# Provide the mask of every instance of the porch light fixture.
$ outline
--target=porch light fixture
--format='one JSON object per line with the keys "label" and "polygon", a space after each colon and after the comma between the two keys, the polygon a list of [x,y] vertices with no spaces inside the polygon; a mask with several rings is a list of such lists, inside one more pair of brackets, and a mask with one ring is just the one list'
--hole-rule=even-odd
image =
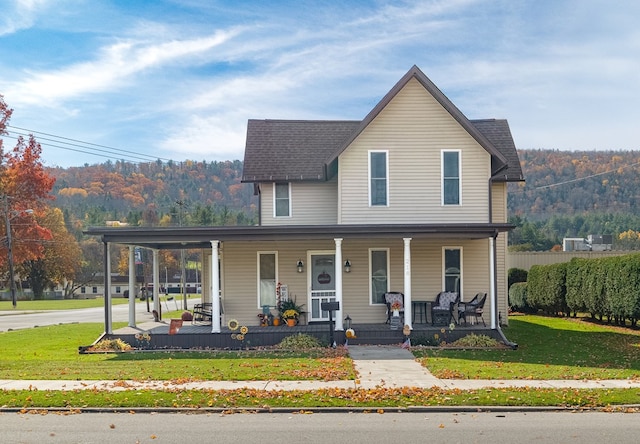
{"label": "porch light fixture", "polygon": [[346,329],[350,329],[351,328],[352,320],[348,314],[347,315],[344,320],[344,326]]}
{"label": "porch light fixture", "polygon": [[302,260],[298,260],[297,265],[297,269],[298,273],[302,273],[304,269],[304,264]]}
{"label": "porch light fixture", "polygon": [[351,264],[349,260],[347,259],[344,264],[344,270],[346,273],[350,273],[351,269]]}

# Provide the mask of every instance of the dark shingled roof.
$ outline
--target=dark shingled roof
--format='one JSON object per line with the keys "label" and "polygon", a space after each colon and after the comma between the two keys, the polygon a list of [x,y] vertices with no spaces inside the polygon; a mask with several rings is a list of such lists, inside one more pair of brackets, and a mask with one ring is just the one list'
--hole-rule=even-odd
{"label": "dark shingled roof", "polygon": [[506,120],[491,119],[470,121],[460,111],[417,67],[413,66],[394,86],[362,121],[329,121],[249,120],[248,124],[243,176],[242,182],[305,181],[324,181],[331,177],[328,167],[368,125],[404,86],[413,78],[419,81],[430,93],[492,157],[492,169],[494,180],[511,181],[522,181],[523,177],[516,149]]}
{"label": "dark shingled roof", "polygon": [[358,127],[361,121],[301,121],[279,120],[249,120],[248,124],[243,173],[243,182],[282,181],[324,181],[327,177],[325,162]]}
{"label": "dark shingled roof", "polygon": [[497,181],[515,182],[524,180],[520,162],[507,120],[503,119],[484,119],[482,120],[470,120],[471,124],[479,130],[502,154],[507,160],[507,167],[494,174],[493,178]]}

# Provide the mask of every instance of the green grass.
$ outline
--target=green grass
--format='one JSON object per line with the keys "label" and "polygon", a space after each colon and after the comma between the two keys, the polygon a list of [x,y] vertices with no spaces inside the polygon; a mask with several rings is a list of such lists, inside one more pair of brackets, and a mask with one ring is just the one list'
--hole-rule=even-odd
{"label": "green grass", "polygon": [[[223,390],[182,390],[168,387],[162,390],[135,390],[113,391],[102,390],[46,391],[29,390],[19,391],[0,391],[0,405],[6,408],[31,409],[54,408],[75,409],[85,407],[120,408],[132,409],[137,407],[160,408],[220,408],[265,409],[284,407],[302,411],[316,407],[340,407],[363,408],[380,412],[385,409],[396,410],[413,406],[549,406],[577,408],[588,408],[599,407],[614,411],[612,406],[637,404],[640,398],[639,389],[593,390],[553,389],[489,389],[464,391],[456,390],[405,388],[346,389],[323,389],[311,391],[288,391],[245,389]],[[624,411],[636,411],[625,407]]]}
{"label": "green grass", "polygon": [[[143,407],[158,408],[221,408],[264,409],[282,407],[304,410],[316,407],[347,407],[371,409],[394,409],[418,405],[431,406],[562,406],[580,408],[601,407],[609,410],[615,405],[640,404],[640,389],[588,389],[487,388],[468,391],[418,388],[328,389],[309,391],[289,391],[244,389],[226,390],[181,390],[175,385],[193,379],[258,380],[271,379],[334,379],[339,375],[326,371],[347,366],[347,378],[352,378],[350,359],[334,360],[304,353],[280,354],[273,352],[250,353],[246,351],[223,353],[164,353],[156,352],[113,355],[78,355],[77,346],[90,344],[102,331],[101,324],[76,324],[0,333],[0,379],[103,379],[166,380],[162,390],[76,390],[72,391],[0,390],[0,406],[7,408],[79,408],[86,407],[129,408]],[[505,330],[507,337],[519,344],[518,350],[457,351],[451,350],[425,350],[416,352],[433,372],[442,376],[457,376],[471,378],[516,378],[581,379],[587,377],[614,378],[632,378],[640,374],[640,332],[604,326],[570,319],[523,316],[510,318],[510,327]]]}
{"label": "green grass", "polygon": [[[0,379],[91,380],[116,380],[126,379],[135,380],[291,380],[355,379],[355,375],[351,360],[323,350],[320,354],[277,352],[279,351],[249,352],[241,351],[221,353],[201,352],[155,352],[112,354],[78,354],[78,347],[91,344],[102,332],[102,325],[93,323],[60,325],[0,333]],[[113,328],[123,327],[126,323],[116,323]]]}
{"label": "green grass", "polygon": [[427,368],[435,375],[442,378],[485,379],[615,379],[640,378],[640,332],[601,325],[581,320],[538,316],[515,316],[510,318],[508,327],[503,330],[507,337],[519,345],[518,350],[487,350],[473,351],[438,349],[414,350],[414,353]]}

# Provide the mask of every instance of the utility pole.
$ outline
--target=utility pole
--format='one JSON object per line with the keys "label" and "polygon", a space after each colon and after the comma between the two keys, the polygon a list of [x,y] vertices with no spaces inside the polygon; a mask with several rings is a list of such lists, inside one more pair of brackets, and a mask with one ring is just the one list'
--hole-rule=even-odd
{"label": "utility pole", "polygon": [[7,239],[8,257],[9,274],[10,286],[10,290],[12,303],[14,310],[17,306],[17,299],[15,282],[14,271],[14,262],[12,246],[12,233],[10,221],[10,213],[8,201],[8,196],[4,196],[4,206],[6,234]]}

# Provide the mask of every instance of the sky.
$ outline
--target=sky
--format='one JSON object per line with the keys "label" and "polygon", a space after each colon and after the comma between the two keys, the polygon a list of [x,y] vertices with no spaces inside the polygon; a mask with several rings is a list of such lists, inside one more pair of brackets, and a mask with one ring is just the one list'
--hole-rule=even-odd
{"label": "sky", "polygon": [[636,0],[333,0],[0,0],[0,93],[14,110],[4,148],[12,147],[18,134],[33,133],[42,146],[42,162],[47,166],[67,167],[121,160],[133,162],[203,160],[208,161],[242,160],[248,119],[332,119],[361,120],[413,65],[417,65],[469,119],[507,118],[518,149],[595,150],[639,149],[640,59],[640,3]]}

